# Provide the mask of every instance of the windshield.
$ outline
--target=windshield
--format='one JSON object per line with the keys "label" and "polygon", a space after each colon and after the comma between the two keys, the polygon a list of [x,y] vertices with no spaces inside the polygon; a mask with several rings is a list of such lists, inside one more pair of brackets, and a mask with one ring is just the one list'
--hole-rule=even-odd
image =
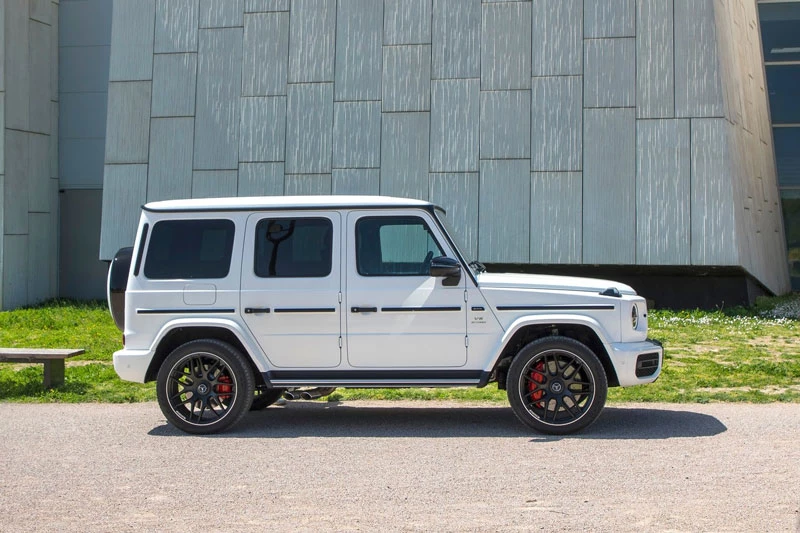
{"label": "windshield", "polygon": [[459,231],[457,232],[443,209],[436,207],[435,212],[438,219],[449,235],[453,245],[456,249],[456,253],[472,268],[474,272],[479,273],[486,270],[484,266],[478,262],[473,257],[469,257],[464,251],[470,249],[463,245]]}

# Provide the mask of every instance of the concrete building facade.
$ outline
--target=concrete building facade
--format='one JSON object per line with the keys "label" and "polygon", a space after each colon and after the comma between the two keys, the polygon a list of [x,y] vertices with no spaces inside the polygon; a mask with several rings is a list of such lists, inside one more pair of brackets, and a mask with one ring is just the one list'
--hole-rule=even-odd
{"label": "concrete building facade", "polygon": [[[660,280],[672,279],[671,293],[706,291],[706,302],[722,301],[728,292],[745,301],[758,291],[784,293],[790,284],[756,1],[752,0],[533,0],[500,2],[473,0],[113,0],[80,0],[48,2],[60,14],[59,75],[54,107],[60,114],[58,175],[61,191],[59,295],[102,296],[102,262],[133,241],[140,204],[167,198],[294,194],[381,194],[429,199],[446,207],[470,254],[484,262],[524,271],[541,270],[630,278],[642,293],[665,303]],[[41,295],[29,290],[25,300],[3,298],[4,308],[34,301]],[[719,292],[703,280],[721,277],[732,280]],[[2,272],[5,288],[18,283]]]}

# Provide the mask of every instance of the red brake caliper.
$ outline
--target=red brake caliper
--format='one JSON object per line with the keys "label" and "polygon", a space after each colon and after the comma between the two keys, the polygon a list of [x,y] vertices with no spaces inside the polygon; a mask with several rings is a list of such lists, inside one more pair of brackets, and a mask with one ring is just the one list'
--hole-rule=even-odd
{"label": "red brake caliper", "polygon": [[232,393],[233,389],[232,385],[224,384],[227,383],[232,383],[231,377],[223,375],[218,378],[219,382],[223,383],[216,386],[216,391],[219,396],[219,400],[222,402],[227,402],[230,398],[230,394],[224,394],[227,393]]}
{"label": "red brake caliper", "polygon": [[534,402],[537,402],[534,407],[543,408],[543,403],[540,401],[544,395],[544,389],[538,387],[537,384],[543,384],[545,381],[545,377],[543,373],[544,369],[544,364],[541,360],[534,367],[531,373],[531,378],[533,381],[528,383],[529,391],[532,391],[531,398]]}

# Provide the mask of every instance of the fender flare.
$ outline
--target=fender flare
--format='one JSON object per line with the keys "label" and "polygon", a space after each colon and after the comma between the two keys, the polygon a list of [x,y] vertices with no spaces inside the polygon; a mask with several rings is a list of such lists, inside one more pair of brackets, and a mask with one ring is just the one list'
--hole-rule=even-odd
{"label": "fender flare", "polygon": [[531,326],[537,326],[553,324],[566,324],[577,325],[587,327],[592,330],[599,339],[603,346],[607,355],[611,353],[612,346],[608,340],[609,336],[602,326],[598,321],[591,317],[583,315],[565,314],[547,314],[543,315],[528,315],[517,318],[506,330],[500,340],[499,345],[492,356],[486,368],[490,371],[494,369],[509,342],[517,332],[526,327]]}

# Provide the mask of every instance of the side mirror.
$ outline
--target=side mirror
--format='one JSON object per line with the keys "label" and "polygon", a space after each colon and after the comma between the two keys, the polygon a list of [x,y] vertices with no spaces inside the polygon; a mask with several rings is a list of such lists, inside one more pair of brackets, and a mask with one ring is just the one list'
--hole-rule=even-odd
{"label": "side mirror", "polygon": [[453,286],[457,285],[461,277],[461,267],[457,259],[443,256],[432,259],[430,267],[430,275],[434,277],[444,277],[443,285],[449,286]]}

